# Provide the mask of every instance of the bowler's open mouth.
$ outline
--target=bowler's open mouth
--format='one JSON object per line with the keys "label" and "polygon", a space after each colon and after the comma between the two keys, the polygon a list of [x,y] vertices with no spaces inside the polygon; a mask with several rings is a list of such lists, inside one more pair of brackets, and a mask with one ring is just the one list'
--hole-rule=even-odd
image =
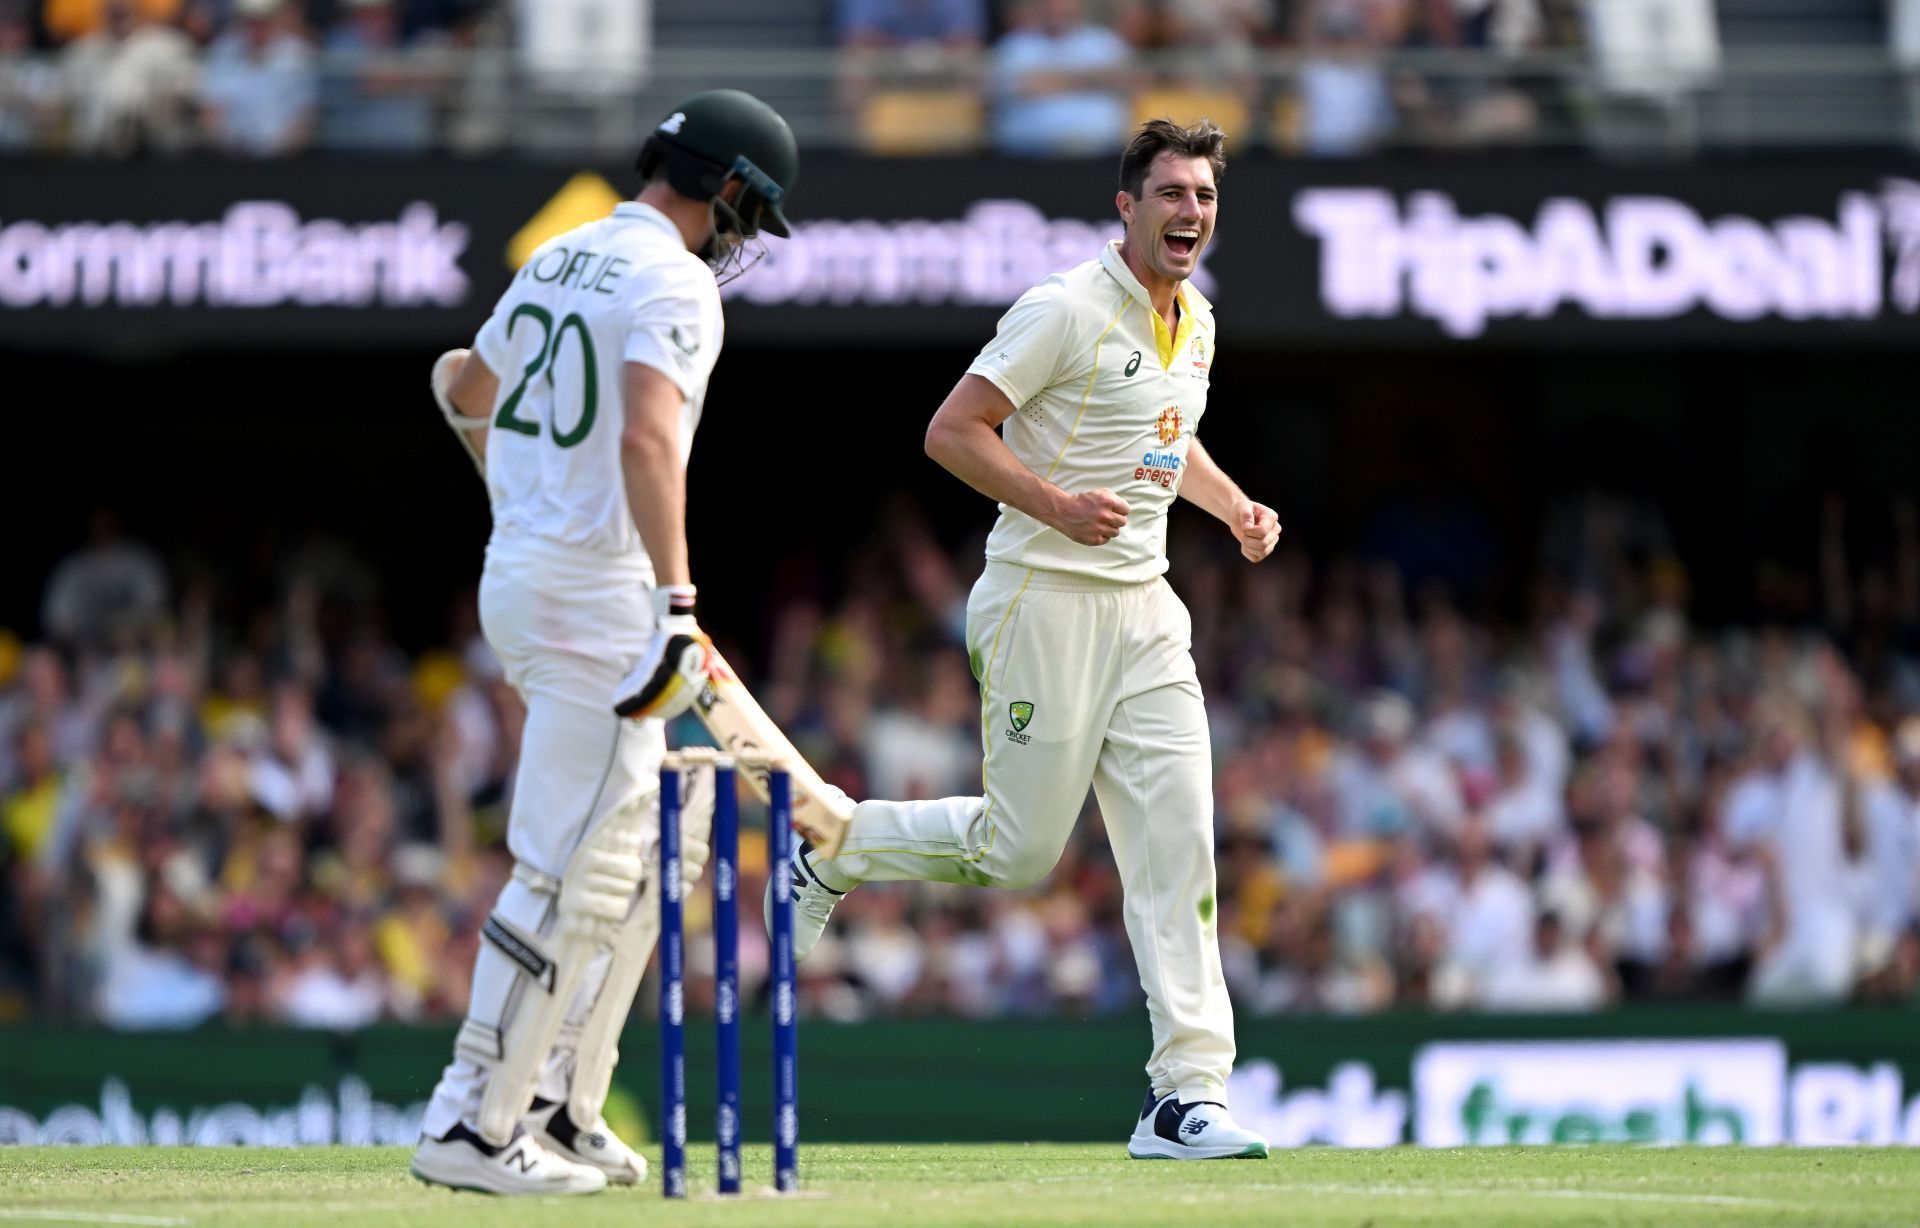
{"label": "bowler's open mouth", "polygon": [[1178,229],[1168,232],[1166,239],[1167,244],[1174,253],[1184,256],[1191,254],[1197,246],[1199,235],[1198,229]]}

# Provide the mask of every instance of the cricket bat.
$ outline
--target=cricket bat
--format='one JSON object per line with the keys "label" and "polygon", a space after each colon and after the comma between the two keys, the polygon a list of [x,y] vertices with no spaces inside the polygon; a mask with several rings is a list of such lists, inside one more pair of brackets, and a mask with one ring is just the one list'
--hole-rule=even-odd
{"label": "cricket bat", "polygon": [[793,793],[793,827],[812,844],[816,858],[832,858],[841,848],[855,803],[839,790],[831,789],[771,720],[717,650],[711,650],[708,679],[692,709],[723,749],[740,758],[739,768],[758,798],[769,799],[769,763],[779,761],[789,771]]}
{"label": "cricket bat", "polygon": [[[724,749],[743,760],[740,765],[757,797],[770,801],[769,764],[777,760],[787,768],[793,785],[793,827],[813,845],[816,857],[831,858],[840,850],[855,804],[840,791],[830,789],[761,708],[717,650],[710,650],[709,677],[694,705],[694,712]],[[443,354],[434,367],[432,383],[435,400],[485,481],[485,457],[466,432],[488,425],[489,418],[466,419],[453,408],[445,393],[458,366],[449,360],[458,355],[463,361],[468,351],[458,350]],[[745,763],[746,756],[755,756],[760,762]]]}

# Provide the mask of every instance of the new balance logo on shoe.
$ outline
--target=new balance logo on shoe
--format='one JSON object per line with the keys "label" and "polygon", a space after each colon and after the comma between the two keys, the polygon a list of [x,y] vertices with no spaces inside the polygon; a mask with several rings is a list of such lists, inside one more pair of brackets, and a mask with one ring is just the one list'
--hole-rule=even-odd
{"label": "new balance logo on shoe", "polygon": [[1131,1159],[1206,1160],[1237,1158],[1265,1158],[1269,1152],[1265,1140],[1234,1123],[1221,1102],[1209,1100],[1179,1101],[1176,1095],[1169,1094],[1156,1100],[1152,1096],[1127,1145]]}
{"label": "new balance logo on shoe", "polygon": [[526,1147],[517,1147],[503,1158],[502,1162],[503,1166],[507,1164],[516,1165],[522,1174],[530,1173],[538,1162]]}

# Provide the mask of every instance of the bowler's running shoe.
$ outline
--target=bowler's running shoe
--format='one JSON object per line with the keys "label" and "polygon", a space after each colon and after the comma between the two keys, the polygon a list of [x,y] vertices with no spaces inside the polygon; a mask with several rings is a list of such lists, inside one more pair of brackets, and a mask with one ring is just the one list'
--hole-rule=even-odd
{"label": "bowler's running shoe", "polygon": [[[796,962],[805,959],[822,935],[834,906],[846,893],[825,886],[811,863],[809,844],[796,838],[789,866],[794,904],[793,953]],[[763,902],[763,917],[770,936],[772,931],[773,895],[773,880],[770,875]]]}
{"label": "bowler's running shoe", "polygon": [[504,1195],[542,1195],[595,1193],[606,1189],[607,1177],[600,1169],[565,1158],[538,1142],[535,1136],[519,1127],[506,1145],[493,1146],[465,1125],[457,1125],[440,1139],[422,1137],[409,1169],[421,1181],[457,1189]]}
{"label": "bowler's running shoe", "polygon": [[1130,1158],[1189,1160],[1268,1157],[1268,1145],[1265,1139],[1236,1125],[1224,1104],[1210,1101],[1179,1102],[1176,1092],[1158,1097],[1150,1089],[1136,1128],[1127,1144]]}
{"label": "bowler's running shoe", "polygon": [[601,1170],[610,1184],[636,1185],[645,1180],[648,1172],[647,1161],[624,1142],[600,1119],[587,1128],[574,1125],[565,1102],[557,1105],[536,1097],[529,1120],[537,1129],[537,1136],[541,1144],[565,1159]]}

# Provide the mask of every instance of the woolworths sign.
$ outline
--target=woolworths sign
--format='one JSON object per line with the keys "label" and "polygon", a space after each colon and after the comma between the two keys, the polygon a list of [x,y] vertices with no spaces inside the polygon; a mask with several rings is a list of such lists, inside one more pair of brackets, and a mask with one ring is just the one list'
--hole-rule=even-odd
{"label": "woolworths sign", "polygon": [[1786,1047],[1775,1039],[1685,1042],[1583,1042],[1439,1044],[1422,1049],[1415,1060],[1416,1141],[1429,1146],[1597,1142],[1778,1144],[1785,1135]]}
{"label": "woolworths sign", "polygon": [[[1920,1144],[1920,1093],[1910,1098],[1899,1071],[1890,1064],[1809,1063],[1789,1068],[1785,1046],[1776,1040],[1442,1043],[1419,1049],[1411,1069],[1412,1095],[1394,1086],[1408,1076],[1355,1060],[1338,1063],[1323,1080],[1291,1082],[1279,1062],[1257,1057],[1236,1067],[1227,1093],[1238,1118],[1279,1146],[1385,1147],[1410,1142],[1431,1146],[1597,1143],[1744,1145]],[[331,1088],[310,1084],[289,1102],[212,1101],[138,1106],[121,1076],[109,1075],[86,1102],[62,1104],[41,1115],[0,1102],[0,1144],[325,1145],[405,1144],[416,1138],[424,1102],[390,1103],[375,1097],[364,1081],[350,1075]]]}
{"label": "woolworths sign", "polygon": [[[1281,1147],[1319,1145],[1356,1148],[1615,1142],[1690,1145],[1920,1144],[1920,1027],[1911,1011],[1882,1009],[1790,1014],[1711,1007],[1519,1018],[1417,1015],[1243,1019],[1237,1027],[1240,1057],[1227,1091],[1237,1117]],[[410,1142],[451,1040],[450,1029],[387,1025],[343,1035],[255,1027],[138,1034],[0,1025],[0,1143],[94,1143],[353,1145]],[[801,1100],[802,1133],[820,1142],[1005,1140],[1010,1132],[1002,1107],[971,1094],[986,1063],[1010,1060],[1035,1090],[1018,1136],[1035,1140],[1100,1141],[1137,1105],[1142,1019],[1122,1017],[1087,1020],[918,1020],[851,1025],[809,1021],[804,1042],[815,1087],[841,1087],[846,1095]],[[644,1133],[657,1079],[654,1029],[637,1021],[623,1038],[615,1086],[623,1128]],[[770,1088],[748,1084],[745,1119],[766,1120]],[[690,1062],[712,1062],[711,1029],[689,1034]],[[691,1088],[690,1120],[711,1120],[710,1085]],[[927,1052],[980,1053],[980,1062],[926,1063]]]}
{"label": "woolworths sign", "polygon": [[42,1118],[19,1108],[0,1105],[0,1145],[136,1145],[239,1146],[402,1145],[417,1142],[425,1102],[399,1106],[376,1100],[363,1080],[349,1076],[332,1089],[308,1085],[295,1103],[275,1105],[232,1102],[189,1105],[183,1110],[166,1105],[145,1113],[135,1106],[126,1083],[116,1076],[106,1078],[95,1103],[61,1105]]}
{"label": "woolworths sign", "polygon": [[1279,1062],[1256,1058],[1237,1067],[1228,1088],[1236,1116],[1280,1146],[1382,1147],[1407,1142],[1436,1147],[1617,1142],[1660,1144],[1759,1145],[1920,1144],[1920,1097],[1892,1063],[1811,1062],[1790,1066],[1786,1045],[1775,1038],[1671,1041],[1457,1042],[1422,1046],[1412,1059],[1411,1096],[1392,1086],[1405,1076],[1357,1062],[1337,1064],[1323,1085],[1290,1085]]}

